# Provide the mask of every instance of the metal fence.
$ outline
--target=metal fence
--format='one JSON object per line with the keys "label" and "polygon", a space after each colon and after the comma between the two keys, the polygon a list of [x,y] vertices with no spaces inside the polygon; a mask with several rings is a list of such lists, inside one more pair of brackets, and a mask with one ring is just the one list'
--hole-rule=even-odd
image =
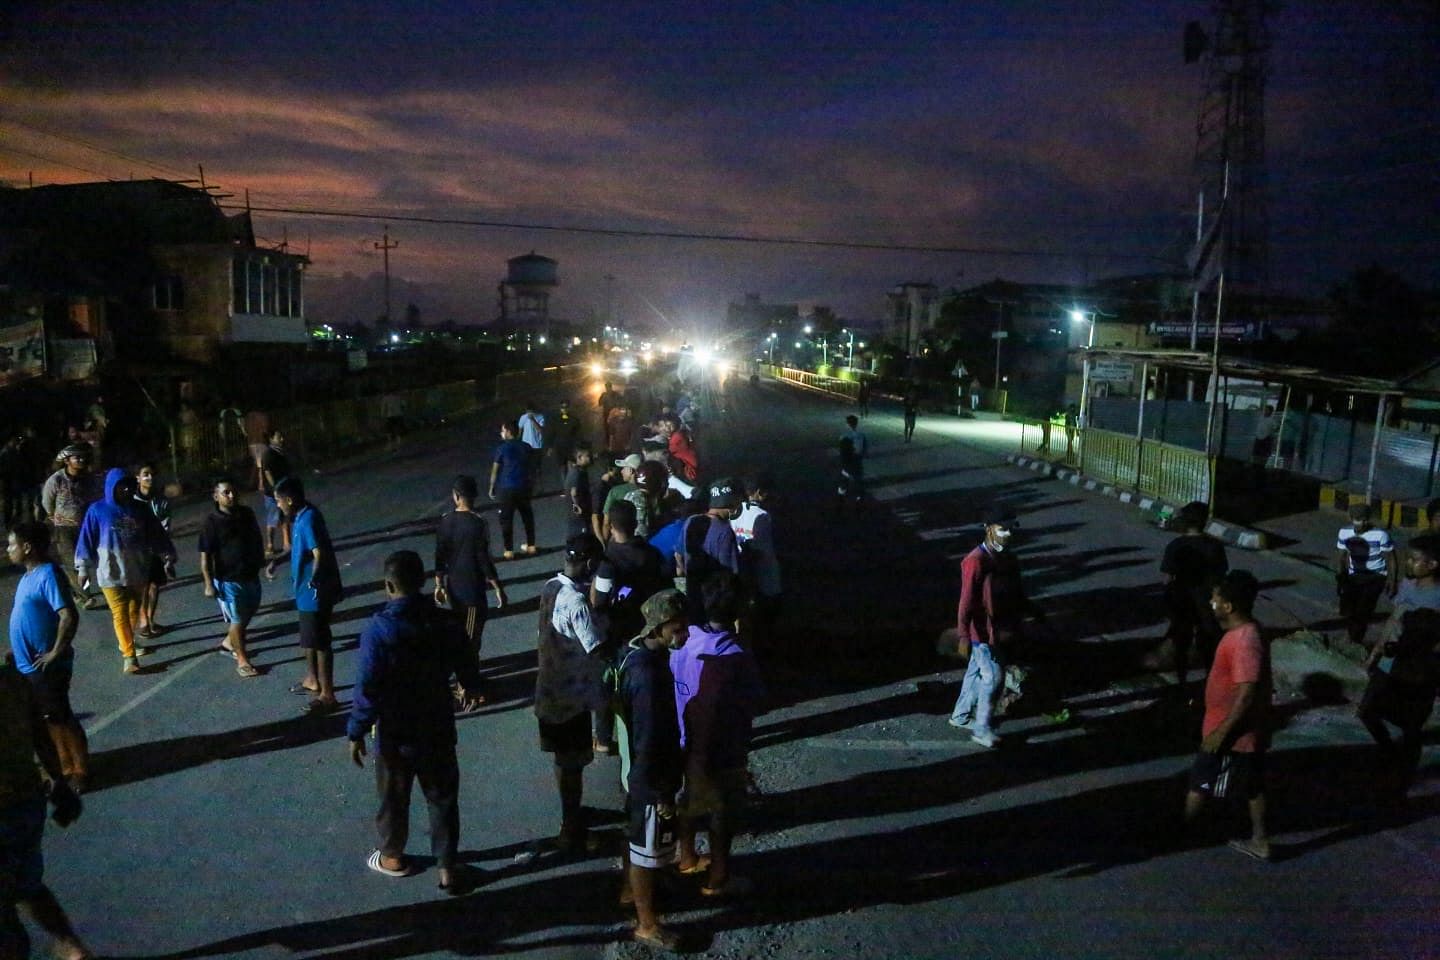
{"label": "metal fence", "polygon": [[[354,447],[384,439],[387,419],[382,413],[384,398],[378,395],[300,406],[270,413],[270,423],[284,432],[290,449],[295,450],[302,460],[324,459]],[[249,448],[241,425],[233,419],[218,422],[206,421],[181,422],[170,427],[170,465],[177,478],[246,469],[251,462]],[[433,426],[474,412],[480,407],[476,380],[468,380],[394,393],[402,417],[409,428]]]}
{"label": "metal fence", "polygon": [[1211,467],[1203,452],[1124,434],[1092,428],[1075,430],[1069,435],[1061,423],[1053,423],[1025,422],[1021,431],[1021,452],[1073,468],[1096,480],[1126,488],[1171,503],[1185,503],[1194,500],[1210,501]]}
{"label": "metal fence", "polygon": [[858,394],[859,382],[828,377],[806,371],[765,364],[758,368],[763,375],[782,380],[823,393],[853,400]]}

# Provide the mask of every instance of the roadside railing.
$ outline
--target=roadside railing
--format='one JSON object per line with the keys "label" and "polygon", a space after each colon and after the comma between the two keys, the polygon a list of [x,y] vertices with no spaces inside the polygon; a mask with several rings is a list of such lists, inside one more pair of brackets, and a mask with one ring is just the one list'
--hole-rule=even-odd
{"label": "roadside railing", "polygon": [[1123,487],[1171,503],[1183,504],[1195,500],[1211,502],[1211,466],[1203,451],[1093,428],[1066,430],[1062,423],[1027,422],[1022,425],[1020,446],[1023,453],[1073,468],[1098,481]]}
{"label": "roadside railing", "polygon": [[[297,451],[302,460],[311,461],[335,455],[347,449],[383,439],[386,431],[383,396],[369,396],[294,407],[270,413],[270,423],[284,432],[291,448]],[[251,462],[248,444],[240,425],[232,419],[223,422],[205,421],[181,422],[170,427],[169,465],[177,478],[193,477],[248,469]],[[397,406],[408,427],[428,427],[475,412],[480,407],[476,381],[470,380],[411,390],[396,391]]]}
{"label": "roadside railing", "polygon": [[824,376],[806,371],[766,364],[762,364],[759,368],[762,375],[791,383],[804,388],[834,396],[854,400],[858,394],[859,382]]}

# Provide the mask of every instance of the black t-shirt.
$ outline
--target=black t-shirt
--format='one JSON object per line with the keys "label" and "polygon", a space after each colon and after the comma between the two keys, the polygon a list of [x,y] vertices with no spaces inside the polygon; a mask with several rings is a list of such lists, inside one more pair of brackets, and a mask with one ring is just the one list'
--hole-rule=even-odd
{"label": "black t-shirt", "polygon": [[604,472],[597,472],[590,484],[590,509],[592,513],[598,512],[602,509],[611,488],[615,485],[614,481],[606,481]]}
{"label": "black t-shirt", "polygon": [[198,551],[208,555],[211,576],[216,580],[230,582],[247,582],[257,580],[264,560],[264,546],[254,512],[248,507],[237,503],[228,515],[217,509],[207,516],[199,536]]}
{"label": "black t-shirt", "polygon": [[1175,538],[1167,545],[1161,564],[1161,572],[1174,577],[1173,587],[1176,592],[1195,596],[1208,595],[1210,590],[1228,570],[1228,561],[1223,543],[1208,536],[1203,535],[1183,535]]}
{"label": "black t-shirt", "polygon": [[437,529],[435,564],[436,573],[445,577],[449,594],[454,603],[470,607],[485,607],[487,602],[486,586],[489,579],[499,579],[489,552],[488,527],[482,516],[472,511],[452,511],[442,516]]}
{"label": "black t-shirt", "polygon": [[[289,475],[292,469],[289,459],[284,453],[271,446],[267,447],[261,458],[261,467],[276,483]],[[274,485],[269,479],[262,477],[264,487],[263,491],[266,496],[274,497]]]}
{"label": "black t-shirt", "polygon": [[675,696],[675,684],[669,668],[669,652],[665,650],[652,651],[642,645],[628,648],[621,658],[619,694],[629,740],[630,767],[626,789],[632,801],[644,804],[672,801],[681,784],[684,766]]}
{"label": "black t-shirt", "polygon": [[625,641],[639,634],[644,626],[644,618],[640,611],[642,603],[663,586],[664,559],[654,547],[638,538],[622,543],[609,543],[596,572],[597,609],[609,611],[610,638]]}

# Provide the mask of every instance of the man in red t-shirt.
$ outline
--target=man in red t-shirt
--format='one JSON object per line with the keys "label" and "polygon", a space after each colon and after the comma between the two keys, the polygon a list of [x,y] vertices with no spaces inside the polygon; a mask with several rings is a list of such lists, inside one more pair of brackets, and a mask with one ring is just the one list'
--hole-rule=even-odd
{"label": "man in red t-shirt", "polygon": [[1251,828],[1250,839],[1230,841],[1231,848],[1260,860],[1270,860],[1271,851],[1265,825],[1264,760],[1268,744],[1268,717],[1272,690],[1270,652],[1251,613],[1259,589],[1256,579],[1246,571],[1232,570],[1212,589],[1211,606],[1223,632],[1205,688],[1205,708],[1200,749],[1192,767],[1184,811],[1186,823],[1193,821],[1203,809],[1206,798],[1222,799],[1242,795],[1247,802]]}

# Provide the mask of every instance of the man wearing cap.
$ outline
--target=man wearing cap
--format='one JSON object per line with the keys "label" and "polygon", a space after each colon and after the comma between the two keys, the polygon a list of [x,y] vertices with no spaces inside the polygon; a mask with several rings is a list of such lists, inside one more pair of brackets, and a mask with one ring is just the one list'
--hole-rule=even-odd
{"label": "man wearing cap", "polygon": [[41,494],[41,507],[52,528],[53,555],[58,557],[74,594],[83,598],[82,607],[89,610],[102,609],[105,605],[103,600],[83,589],[73,562],[79,534],[79,528],[90,505],[101,498],[99,484],[90,471],[91,449],[87,443],[76,443],[66,447],[55,457],[64,465],[45,481]]}
{"label": "man wearing cap", "polygon": [[616,502],[630,499],[629,495],[640,489],[636,481],[638,471],[644,462],[643,457],[636,452],[614,462],[614,466],[619,469],[621,482],[611,487],[607,493],[601,509],[602,517],[602,542],[609,542],[610,536],[608,517],[610,509]]}
{"label": "man wearing cap", "polygon": [[563,820],[556,844],[569,853],[582,845],[586,828],[582,816],[583,769],[593,760],[591,712],[605,704],[603,681],[604,662],[600,652],[606,634],[602,620],[594,616],[580,582],[586,577],[592,557],[592,541],[588,535],[568,539],[565,550],[565,570],[544,584],[540,597],[537,637],[538,663],[534,708],[537,717],[541,750],[553,754]]}
{"label": "man wearing cap", "polygon": [[992,505],[983,512],[984,540],[961,561],[961,593],[958,608],[958,628],[960,635],[970,641],[970,655],[960,693],[948,722],[951,726],[970,730],[972,741],[988,748],[996,747],[1001,740],[992,730],[991,713],[1003,679],[1003,658],[1020,633],[1021,618],[1026,606],[1018,560],[1007,550],[1015,522],[1013,512],[1003,505]]}
{"label": "man wearing cap", "polygon": [[675,949],[677,936],[659,924],[654,907],[654,871],[676,862],[678,855],[676,799],[682,781],[683,767],[675,686],[669,663],[670,651],[679,649],[686,643],[688,622],[684,595],[672,589],[655,593],[642,605],[643,628],[628,644],[618,669],[617,712],[622,728],[622,783],[626,790],[627,831],[625,889],[634,904],[638,920],[634,934],[636,940],[661,949]]}
{"label": "man wearing cap", "polygon": [[1337,557],[1336,581],[1340,615],[1346,622],[1348,635],[1352,643],[1362,644],[1370,621],[1382,592],[1394,597],[1398,583],[1398,568],[1394,561],[1394,545],[1387,531],[1372,527],[1370,506],[1362,503],[1353,505],[1349,511],[1350,523],[1339,530],[1336,543]]}
{"label": "man wearing cap", "polygon": [[675,551],[676,576],[687,578],[685,591],[691,602],[691,615],[698,623],[704,612],[699,600],[704,579],[722,568],[736,575],[740,570],[739,546],[730,522],[731,517],[740,508],[741,500],[737,484],[729,477],[716,480],[709,489],[709,508],[705,513],[689,518],[683,527]]}

